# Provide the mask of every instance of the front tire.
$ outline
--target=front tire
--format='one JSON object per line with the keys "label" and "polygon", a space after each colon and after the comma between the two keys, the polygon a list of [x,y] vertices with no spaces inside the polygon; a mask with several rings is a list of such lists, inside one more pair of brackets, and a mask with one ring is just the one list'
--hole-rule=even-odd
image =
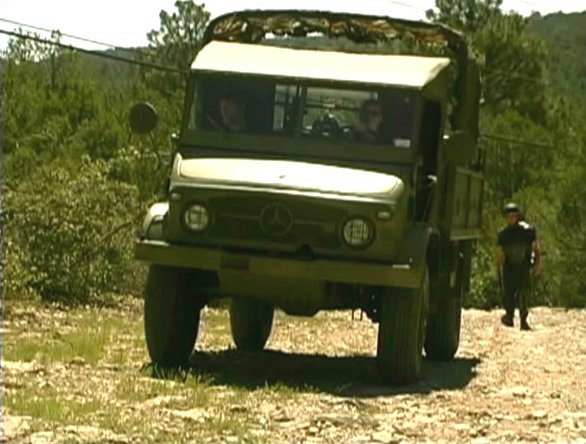
{"label": "front tire", "polygon": [[193,280],[195,271],[186,269],[155,265],[151,265],[149,269],[145,294],[144,317],[145,338],[149,355],[153,363],[164,366],[178,366],[186,364],[193,350],[196,341],[199,325],[201,305],[193,292]]}
{"label": "front tire", "polygon": [[230,306],[230,321],[232,336],[236,347],[241,350],[258,351],[263,349],[271,333],[274,315],[274,307],[270,304],[260,300],[243,298],[232,298]]}
{"label": "front tire", "polygon": [[420,376],[423,344],[425,335],[429,296],[429,286],[428,271],[426,266],[423,281],[419,289],[401,289],[395,294],[390,294],[388,289],[382,297],[379,328],[378,332],[377,355],[379,370],[383,382],[393,384],[401,384],[415,382]]}

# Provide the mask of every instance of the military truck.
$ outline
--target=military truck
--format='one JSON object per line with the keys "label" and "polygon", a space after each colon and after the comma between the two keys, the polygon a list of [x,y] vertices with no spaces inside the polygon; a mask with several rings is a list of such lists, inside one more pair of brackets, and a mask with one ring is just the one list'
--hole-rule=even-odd
{"label": "military truck", "polygon": [[[478,148],[479,72],[472,52],[462,35],[444,26],[383,17],[315,11],[246,11],[228,13],[210,22],[189,75],[182,121],[164,200],[149,208],[136,249],[136,258],[149,263],[144,310],[146,342],[151,361],[165,366],[186,364],[196,342],[201,309],[216,297],[230,297],[229,313],[232,336],[238,350],[262,350],[271,333],[275,308],[289,315],[312,316],[321,310],[359,309],[378,324],[377,361],[382,381],[393,384],[410,383],[419,377],[423,351],[428,360],[450,360],[458,350],[462,301],[469,289],[472,247],[479,234],[483,190],[482,157]],[[131,112],[131,125],[138,131],[150,131],[157,120],[153,108],[143,103]],[[378,124],[373,138],[358,137],[378,114]],[[345,44],[313,48],[314,37]],[[388,51],[395,39],[403,43],[392,48],[412,48],[409,54]],[[366,105],[376,108],[370,117]]]}

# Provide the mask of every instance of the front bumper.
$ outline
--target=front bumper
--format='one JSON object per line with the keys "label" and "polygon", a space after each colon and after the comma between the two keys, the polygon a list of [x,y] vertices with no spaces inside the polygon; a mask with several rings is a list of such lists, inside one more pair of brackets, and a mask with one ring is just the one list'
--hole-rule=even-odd
{"label": "front bumper", "polygon": [[422,267],[415,264],[389,264],[343,261],[328,259],[305,260],[282,257],[273,257],[244,253],[235,253],[216,248],[176,245],[162,241],[142,240],[135,245],[135,258],[146,262],[170,266],[199,269],[220,272],[234,271],[259,276],[296,278],[317,281],[367,285],[418,288],[421,282]]}

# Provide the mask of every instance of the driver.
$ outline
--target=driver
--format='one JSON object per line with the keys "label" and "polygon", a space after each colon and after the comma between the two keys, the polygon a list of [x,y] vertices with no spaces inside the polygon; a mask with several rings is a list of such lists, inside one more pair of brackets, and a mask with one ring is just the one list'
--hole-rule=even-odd
{"label": "driver", "polygon": [[219,104],[223,127],[229,131],[233,131],[237,132],[246,130],[246,120],[245,116],[246,110],[246,104],[240,97],[233,93],[225,93],[220,99]]}

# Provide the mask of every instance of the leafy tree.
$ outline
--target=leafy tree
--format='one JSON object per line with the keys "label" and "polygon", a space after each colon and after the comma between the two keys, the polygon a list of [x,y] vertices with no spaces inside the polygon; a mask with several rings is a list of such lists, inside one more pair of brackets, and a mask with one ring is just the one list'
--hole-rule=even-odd
{"label": "leafy tree", "polygon": [[497,15],[474,34],[474,44],[483,52],[485,61],[483,97],[486,105],[492,112],[499,112],[511,108],[539,123],[544,123],[547,115],[546,98],[547,77],[545,44],[539,39],[534,37],[527,32],[527,20],[516,14],[509,15]]}
{"label": "leafy tree", "polygon": [[502,15],[501,10],[502,0],[436,0],[436,10],[429,9],[426,13],[427,18],[434,22],[439,22],[461,31],[468,35],[472,34],[484,27],[492,20],[496,17]]}
{"label": "leafy tree", "polygon": [[[554,146],[554,137],[552,133],[542,126],[513,110],[509,110],[495,115],[485,115],[481,127],[483,133],[495,135],[504,135],[506,140],[492,139],[488,138],[483,142],[488,153],[486,168],[486,174],[489,179],[486,185],[486,198],[500,204],[509,199],[520,189],[543,184],[544,174],[557,159],[556,152],[552,147]],[[514,142],[519,140],[519,134],[525,142]]]}
{"label": "leafy tree", "polygon": [[[199,5],[190,0],[176,0],[175,4],[176,12],[170,13],[162,9],[159,15],[160,21],[160,29],[150,31],[147,35],[150,46],[142,53],[145,60],[187,72],[195,56],[200,48],[203,33],[210,17],[209,13],[204,9],[204,5]],[[150,88],[158,91],[168,98],[176,98],[183,93],[185,86],[185,76],[178,74],[151,71],[144,73],[146,82]]]}
{"label": "leafy tree", "polygon": [[42,95],[39,95],[39,85],[44,84],[45,77],[43,71],[39,66],[39,62],[46,61],[53,51],[51,46],[24,39],[10,39],[7,48],[2,54],[4,68],[3,71],[4,107],[12,111],[5,115],[4,128],[4,143],[3,150],[7,154],[15,150],[26,136],[31,136],[37,133]]}
{"label": "leafy tree", "polygon": [[461,31],[467,35],[474,47],[481,55],[483,63],[483,98],[485,108],[498,113],[511,107],[521,114],[526,115],[538,122],[544,122],[546,113],[545,100],[545,91],[547,83],[546,50],[544,43],[527,30],[528,20],[515,13],[504,14],[501,9],[502,0],[436,0],[436,10],[427,10],[427,17],[432,21],[442,23]]}
{"label": "leafy tree", "polygon": [[557,156],[552,175],[552,186],[561,201],[559,212],[557,213],[555,234],[556,246],[559,251],[560,273],[560,297],[558,303],[571,306],[586,306],[586,284],[584,279],[577,278],[586,275],[586,189],[584,185],[586,181],[586,129],[582,124],[586,119],[586,107],[575,98],[557,97],[551,104],[553,111],[549,125],[552,129],[555,139],[554,145]]}
{"label": "leafy tree", "polygon": [[[20,147],[30,148],[38,154],[56,156],[63,150],[64,141],[67,141],[84,121],[94,118],[99,112],[99,91],[93,83],[82,76],[78,68],[78,56],[48,45],[24,39],[11,39],[4,55],[6,62],[4,82],[5,94],[5,106],[11,110],[5,121],[5,149],[8,154]],[[54,34],[53,41],[59,42],[59,34]]]}
{"label": "leafy tree", "polygon": [[582,105],[586,105],[586,60],[583,49],[586,45],[586,10],[585,12],[568,14],[558,13],[552,14],[542,17],[538,14],[534,14],[529,21],[528,29],[537,36],[541,37],[547,45],[548,51],[548,66],[551,78],[550,88],[553,93],[576,98]]}
{"label": "leafy tree", "polygon": [[[11,38],[8,42],[7,48],[3,53],[3,57],[11,60],[17,63],[37,62],[48,59],[61,53],[61,49],[55,46],[30,39]],[[24,31],[18,27],[17,33],[36,38],[41,37],[37,34]],[[50,41],[59,42],[60,38],[60,34],[57,30],[51,34]]]}

